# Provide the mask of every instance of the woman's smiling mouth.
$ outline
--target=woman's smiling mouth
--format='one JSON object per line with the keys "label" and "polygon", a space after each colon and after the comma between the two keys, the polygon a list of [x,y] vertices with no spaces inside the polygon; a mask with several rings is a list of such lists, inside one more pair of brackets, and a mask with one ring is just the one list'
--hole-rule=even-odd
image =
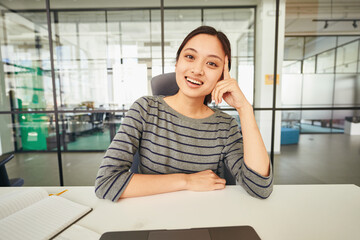
{"label": "woman's smiling mouth", "polygon": [[203,82],[202,82],[198,80],[193,79],[186,76],[185,75],[185,79],[189,82],[193,84],[198,85],[198,86],[203,85]]}

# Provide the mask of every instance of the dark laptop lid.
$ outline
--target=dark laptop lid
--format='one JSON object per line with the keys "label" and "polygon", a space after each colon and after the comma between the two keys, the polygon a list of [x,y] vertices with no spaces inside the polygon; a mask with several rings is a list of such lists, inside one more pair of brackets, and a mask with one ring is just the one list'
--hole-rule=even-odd
{"label": "dark laptop lid", "polygon": [[243,240],[260,240],[260,238],[254,229],[250,226],[233,226],[231,227],[224,227],[202,228],[187,229],[173,230],[162,230],[140,231],[107,232],[101,236],[100,240],[141,240]]}

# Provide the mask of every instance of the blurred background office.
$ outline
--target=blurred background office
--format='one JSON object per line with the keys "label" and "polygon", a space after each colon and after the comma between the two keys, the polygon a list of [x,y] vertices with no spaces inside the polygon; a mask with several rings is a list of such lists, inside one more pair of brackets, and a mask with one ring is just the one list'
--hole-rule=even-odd
{"label": "blurred background office", "polygon": [[[360,2],[356,0],[280,0],[277,8],[277,0],[185,0],[181,1],[167,0],[101,0],[0,0],[0,124],[0,154],[14,153],[14,159],[6,163],[7,174],[11,177],[23,177],[25,186],[68,185],[92,185],[104,153],[132,102],[144,95],[151,95],[150,80],[156,75],[174,71],[176,50],[188,32],[201,25],[210,25],[226,33],[232,44],[232,76],[237,79],[248,100],[253,104],[255,115],[266,146],[274,164],[275,184],[317,184],[348,183],[360,185],[360,26]],[[239,120],[236,111],[223,102],[219,107]]]}

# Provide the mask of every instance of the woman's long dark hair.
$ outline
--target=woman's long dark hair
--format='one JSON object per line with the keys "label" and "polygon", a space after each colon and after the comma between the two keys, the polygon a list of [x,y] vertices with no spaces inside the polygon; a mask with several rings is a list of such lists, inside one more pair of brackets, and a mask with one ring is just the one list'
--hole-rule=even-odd
{"label": "woman's long dark hair", "polygon": [[[216,36],[219,40],[222,46],[226,56],[228,56],[228,63],[229,71],[231,68],[231,48],[230,43],[227,37],[223,32],[219,31],[218,32],[215,28],[208,26],[200,26],[188,34],[183,41],[178,50],[176,56],[176,63],[178,60],[181,52],[184,47],[190,39],[199,34],[206,34],[214,36]],[[211,93],[205,97],[204,102],[205,106],[211,102]],[[222,75],[221,79],[224,76]]]}

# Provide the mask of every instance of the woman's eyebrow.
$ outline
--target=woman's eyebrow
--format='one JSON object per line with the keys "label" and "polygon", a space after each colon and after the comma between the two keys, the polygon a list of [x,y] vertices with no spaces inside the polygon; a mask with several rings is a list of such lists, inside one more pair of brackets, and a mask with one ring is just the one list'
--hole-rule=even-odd
{"label": "woman's eyebrow", "polygon": [[[211,54],[212,55],[208,55],[208,57],[212,57],[217,58],[221,61],[223,61],[219,56]],[[184,49],[184,51],[189,50],[193,51],[197,53],[199,53],[193,48],[188,48]]]}

